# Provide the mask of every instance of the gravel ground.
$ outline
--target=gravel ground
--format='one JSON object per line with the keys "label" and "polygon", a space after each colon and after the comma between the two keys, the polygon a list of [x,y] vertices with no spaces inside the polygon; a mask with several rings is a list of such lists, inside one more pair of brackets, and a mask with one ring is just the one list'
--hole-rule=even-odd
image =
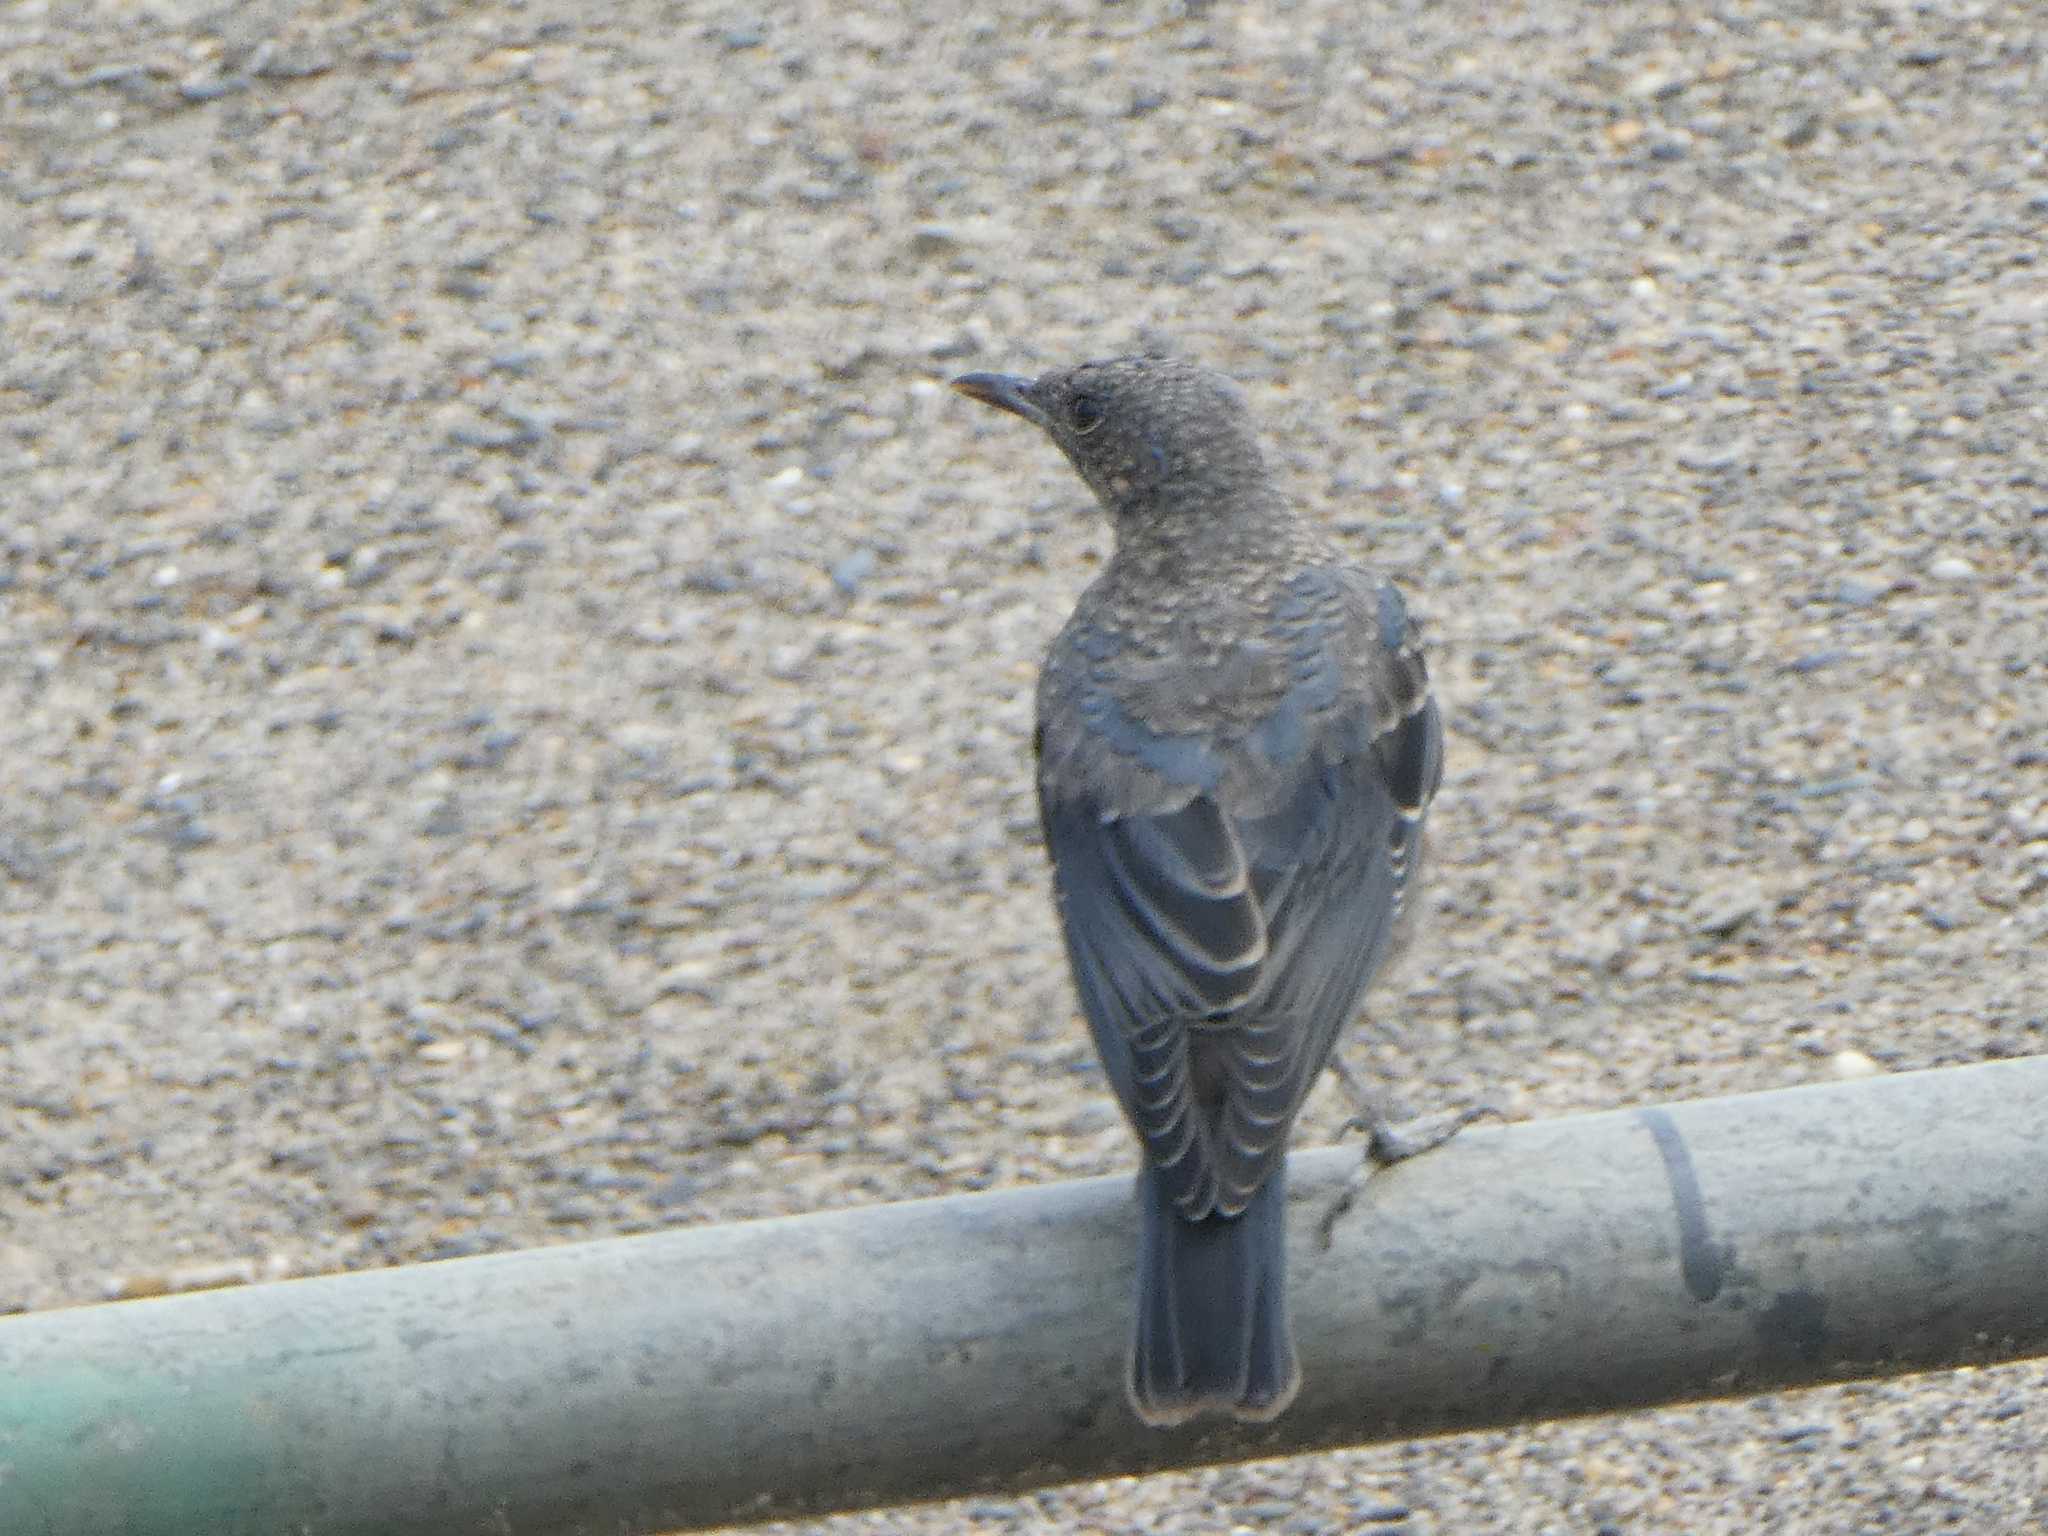
{"label": "gravel ground", "polygon": [[[1026,747],[1034,665],[1107,539],[1049,447],[943,390],[945,376],[1172,343],[1244,379],[1300,493],[1354,549],[1396,571],[1429,632],[1452,735],[1422,935],[1348,1054],[1415,1109],[1489,1099],[1524,1117],[2048,1050],[2048,469],[2048,29],[2029,5],[1314,3],[929,7],[922,23],[822,3],[11,4],[0,23],[0,1307],[40,1307],[240,1277],[317,1272],[1121,1169],[1131,1158],[1072,1008],[1038,848]],[[817,1524],[815,1531],[2024,1532],[2048,1521],[2048,1371],[2030,1366],[1632,1416]],[[1342,1103],[1322,1090],[1305,1137],[1334,1135]]]}

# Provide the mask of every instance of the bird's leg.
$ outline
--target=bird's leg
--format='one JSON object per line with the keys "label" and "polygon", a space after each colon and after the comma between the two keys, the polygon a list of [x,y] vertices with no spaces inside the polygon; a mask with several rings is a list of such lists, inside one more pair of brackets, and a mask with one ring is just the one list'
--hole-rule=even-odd
{"label": "bird's leg", "polygon": [[1333,1050],[1329,1064],[1351,1101],[1354,1109],[1343,1130],[1362,1130],[1366,1136],[1366,1155],[1319,1226],[1325,1249],[1333,1238],[1335,1224],[1355,1205],[1358,1193],[1373,1171],[1389,1167],[1443,1145],[1476,1120],[1490,1116],[1498,1118],[1501,1112],[1492,1105],[1482,1104],[1396,1122],[1389,1117],[1380,1099],[1361,1084],[1338,1052]]}
{"label": "bird's leg", "polygon": [[1379,1167],[1388,1167],[1442,1145],[1480,1118],[1501,1116],[1498,1109],[1486,1103],[1455,1111],[1446,1111],[1398,1122],[1392,1121],[1381,1101],[1361,1084],[1339,1054],[1333,1052],[1329,1064],[1354,1105],[1343,1131],[1357,1130],[1366,1133],[1368,1160]]}

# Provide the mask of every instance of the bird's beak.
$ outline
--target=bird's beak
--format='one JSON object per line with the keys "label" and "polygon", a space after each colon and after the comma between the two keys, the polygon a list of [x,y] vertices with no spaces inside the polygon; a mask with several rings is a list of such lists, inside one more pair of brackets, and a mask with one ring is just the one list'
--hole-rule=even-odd
{"label": "bird's beak", "polygon": [[1032,394],[1036,381],[1024,377],[987,372],[976,372],[960,376],[951,382],[955,390],[976,401],[1013,413],[1043,428],[1048,420]]}

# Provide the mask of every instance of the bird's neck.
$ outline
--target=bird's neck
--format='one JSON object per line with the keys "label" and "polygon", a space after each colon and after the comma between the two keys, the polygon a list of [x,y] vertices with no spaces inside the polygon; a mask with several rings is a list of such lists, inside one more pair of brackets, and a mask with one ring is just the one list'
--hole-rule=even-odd
{"label": "bird's neck", "polygon": [[1239,587],[1265,570],[1279,575],[1295,569],[1310,556],[1314,534],[1275,489],[1261,485],[1233,496],[1227,510],[1220,510],[1212,493],[1183,506],[1167,498],[1113,511],[1115,543],[1109,575],[1120,584],[1133,583],[1156,591],[1189,594],[1221,584]]}

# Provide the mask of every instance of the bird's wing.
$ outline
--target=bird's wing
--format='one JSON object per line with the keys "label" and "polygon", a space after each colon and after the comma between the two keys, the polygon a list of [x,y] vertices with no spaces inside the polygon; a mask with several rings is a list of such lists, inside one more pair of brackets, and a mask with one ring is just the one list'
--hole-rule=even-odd
{"label": "bird's wing", "polygon": [[[1088,742],[1040,773],[1041,811],[1079,996],[1123,1105],[1180,1210],[1191,1216],[1239,1211],[1282,1155],[1293,1119],[1386,948],[1415,856],[1423,815],[1441,772],[1441,725],[1395,598],[1395,612],[1381,608],[1371,659],[1375,684],[1352,703],[1316,667],[1304,666],[1266,728],[1250,734],[1241,750],[1256,753],[1260,790],[1250,814],[1232,814],[1231,769],[1211,744],[1152,736],[1098,699],[1087,704]],[[1096,752],[1113,753],[1148,770],[1148,793],[1132,794],[1128,773],[1087,770]]]}

